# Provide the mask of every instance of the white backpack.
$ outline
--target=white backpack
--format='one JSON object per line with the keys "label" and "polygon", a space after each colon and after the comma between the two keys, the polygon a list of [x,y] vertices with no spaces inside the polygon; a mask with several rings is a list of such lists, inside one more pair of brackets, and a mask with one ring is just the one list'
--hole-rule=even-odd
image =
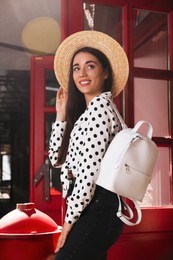
{"label": "white backpack", "polygon": [[[149,122],[145,121],[139,121],[133,129],[127,127],[118,111],[115,106],[115,111],[122,125],[123,130],[120,131],[114,138],[108,148],[101,163],[100,171],[96,181],[96,184],[108,190],[118,194],[119,202],[119,207],[117,215],[124,223],[131,226],[139,224],[141,220],[142,216],[141,210],[137,202],[142,200],[145,194],[147,187],[151,180],[152,175],[154,166],[156,161],[158,152],[156,144],[151,140],[153,130],[152,126]],[[131,221],[134,215],[132,210],[125,202],[125,207],[128,212],[129,216],[124,215],[122,212],[122,207],[119,195],[132,200],[134,204],[137,211],[138,217],[135,223]],[[148,132],[145,136],[137,132],[143,124],[147,124],[148,128]]]}

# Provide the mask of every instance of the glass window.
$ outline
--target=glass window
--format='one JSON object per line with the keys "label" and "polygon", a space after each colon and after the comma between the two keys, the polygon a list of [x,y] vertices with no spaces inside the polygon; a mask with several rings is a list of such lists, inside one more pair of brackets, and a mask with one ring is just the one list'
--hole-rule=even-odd
{"label": "glass window", "polygon": [[8,199],[10,198],[11,186],[11,156],[10,154],[6,154],[5,149],[2,151],[0,151],[0,199]]}
{"label": "glass window", "polygon": [[113,6],[109,6],[97,4],[88,4],[84,3],[84,30],[90,30],[92,29],[106,33],[114,38],[122,45],[122,35],[123,31],[122,26],[122,8]]}
{"label": "glass window", "polygon": [[60,178],[61,174],[61,168],[55,168],[50,165],[50,186],[51,190],[49,191],[56,193],[56,191],[60,191],[61,193],[62,187]]}
{"label": "glass window", "polygon": [[141,206],[148,206],[146,207],[153,206],[167,206],[171,205],[171,185],[170,178],[171,180],[170,161],[170,152],[169,148],[165,147],[161,147],[157,149],[159,150],[158,157],[154,170],[152,180],[148,187],[143,200],[141,204]]}
{"label": "glass window", "polygon": [[56,93],[59,87],[59,85],[57,81],[55,76],[54,71],[47,70],[46,73],[46,87],[45,85],[46,91],[46,98],[45,103],[46,101],[46,106],[51,106],[55,107]]}
{"label": "glass window", "polygon": [[45,141],[45,149],[48,150],[49,146],[49,141],[51,133],[52,125],[53,121],[54,123],[55,121],[56,114],[54,113],[46,113],[45,120],[45,134],[46,132]]}
{"label": "glass window", "polygon": [[3,155],[2,158],[2,181],[7,181],[11,180],[11,156],[9,155]]}
{"label": "glass window", "polygon": [[60,178],[61,172],[61,168],[54,168],[49,161],[49,159],[47,156],[45,159],[45,164],[49,164],[50,169],[49,174],[50,172],[50,185],[49,183],[50,191],[50,195],[54,195],[58,194],[60,193],[57,193],[62,191],[62,187]]}
{"label": "glass window", "polygon": [[168,43],[168,23],[167,18],[168,20],[167,14],[151,12],[139,10],[133,10],[133,17],[134,21],[133,32],[134,59],[134,67],[140,67],[160,69],[168,69],[169,64],[168,55],[169,50]]}
{"label": "glass window", "polygon": [[158,137],[164,137],[169,136],[169,127],[168,129],[169,122],[168,117],[169,111],[168,113],[169,108],[168,95],[168,83],[167,81],[147,79],[135,78],[134,81],[134,114],[135,122],[136,122],[142,119],[151,122],[154,130],[153,132],[153,136]]}

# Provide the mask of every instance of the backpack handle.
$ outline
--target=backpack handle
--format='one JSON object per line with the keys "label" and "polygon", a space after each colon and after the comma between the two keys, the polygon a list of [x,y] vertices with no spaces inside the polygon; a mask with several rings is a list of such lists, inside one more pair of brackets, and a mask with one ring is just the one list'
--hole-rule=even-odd
{"label": "backpack handle", "polygon": [[150,140],[152,137],[153,131],[153,127],[152,126],[148,121],[140,120],[134,127],[133,129],[136,133],[138,131],[140,127],[144,124],[147,124],[148,125],[148,129],[146,137],[147,136]]}

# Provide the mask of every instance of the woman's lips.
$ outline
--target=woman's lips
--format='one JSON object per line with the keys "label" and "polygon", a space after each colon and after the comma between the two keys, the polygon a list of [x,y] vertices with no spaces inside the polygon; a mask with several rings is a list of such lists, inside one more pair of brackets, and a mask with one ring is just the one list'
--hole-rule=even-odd
{"label": "woman's lips", "polygon": [[79,82],[81,86],[85,86],[89,84],[90,84],[90,80],[83,80],[85,81],[81,81]]}

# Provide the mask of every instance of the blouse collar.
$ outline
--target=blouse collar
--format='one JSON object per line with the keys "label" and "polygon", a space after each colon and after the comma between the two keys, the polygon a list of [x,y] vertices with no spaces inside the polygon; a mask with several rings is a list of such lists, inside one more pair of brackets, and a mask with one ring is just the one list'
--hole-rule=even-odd
{"label": "blouse collar", "polygon": [[98,97],[102,97],[112,99],[112,95],[111,91],[107,91],[109,92],[104,92],[100,94],[99,95],[94,97],[89,103],[89,106],[90,104],[94,99]]}

